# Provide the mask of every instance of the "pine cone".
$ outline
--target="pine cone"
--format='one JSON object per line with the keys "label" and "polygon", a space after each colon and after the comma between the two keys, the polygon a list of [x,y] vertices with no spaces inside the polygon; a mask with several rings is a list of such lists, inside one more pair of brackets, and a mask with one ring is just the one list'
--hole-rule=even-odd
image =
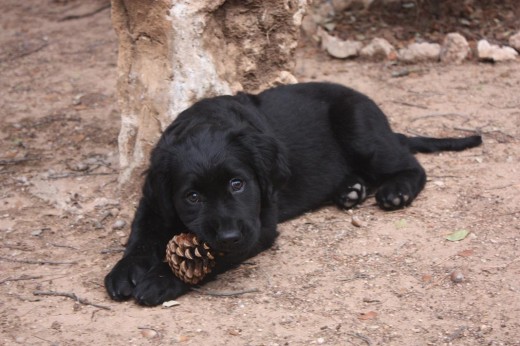
{"label": "pine cone", "polygon": [[200,244],[198,238],[193,233],[182,233],[173,237],[168,243],[166,251],[166,259],[175,275],[183,281],[189,284],[196,284],[203,280],[206,275],[210,273],[215,264],[214,258],[207,243]]}

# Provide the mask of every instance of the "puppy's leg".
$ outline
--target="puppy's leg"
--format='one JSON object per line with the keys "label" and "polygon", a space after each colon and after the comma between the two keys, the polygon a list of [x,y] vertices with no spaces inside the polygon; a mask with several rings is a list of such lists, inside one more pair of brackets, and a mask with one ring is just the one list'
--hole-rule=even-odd
{"label": "puppy's leg", "polygon": [[[345,157],[350,170],[363,178],[370,186],[379,187],[376,194],[377,203],[382,209],[389,210],[399,209],[410,204],[424,187],[426,176],[424,170],[411,153],[407,144],[399,139],[391,129],[385,115],[374,102],[364,95],[351,90],[344,90],[344,96],[332,104],[329,113],[332,128]],[[355,197],[353,192],[351,197]]]}
{"label": "puppy's leg", "polygon": [[[417,167],[398,171],[390,175],[381,174],[380,179],[382,183],[376,193],[376,201],[381,208],[387,210],[395,210],[409,205],[416,197],[424,187],[426,180],[426,175],[423,168],[417,163]],[[412,156],[410,160],[416,160]]]}
{"label": "puppy's leg", "polygon": [[340,208],[345,209],[350,209],[362,203],[366,199],[367,193],[367,187],[363,179],[355,175],[348,175],[341,184],[339,189],[333,198],[334,203]]}
{"label": "puppy's leg", "polygon": [[172,299],[188,291],[188,286],[177,278],[173,274],[164,260],[166,245],[176,232],[180,234],[181,226],[166,221],[156,212],[157,208],[152,207],[143,197],[137,209],[127,247],[124,255],[105,278],[105,285],[107,292],[112,299],[120,301],[133,297],[142,305],[157,305],[167,300]]}

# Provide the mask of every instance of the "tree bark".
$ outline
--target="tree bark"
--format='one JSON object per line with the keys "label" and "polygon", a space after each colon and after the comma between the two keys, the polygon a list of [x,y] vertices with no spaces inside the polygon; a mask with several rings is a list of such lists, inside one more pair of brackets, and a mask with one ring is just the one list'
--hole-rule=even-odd
{"label": "tree bark", "polygon": [[120,161],[120,182],[123,188],[133,184],[146,166],[151,149],[164,129],[172,122],[179,113],[201,98],[234,93],[241,90],[254,91],[280,83],[289,83],[297,81],[290,72],[294,64],[294,52],[299,36],[299,28],[309,0],[112,0],[112,12],[113,24],[119,39],[118,76],[118,97],[122,119],[119,139]]}

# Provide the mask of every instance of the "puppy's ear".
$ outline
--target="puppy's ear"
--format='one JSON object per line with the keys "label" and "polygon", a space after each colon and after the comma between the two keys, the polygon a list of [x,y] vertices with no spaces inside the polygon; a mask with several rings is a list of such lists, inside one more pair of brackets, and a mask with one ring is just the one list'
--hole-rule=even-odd
{"label": "puppy's ear", "polygon": [[176,215],[175,208],[173,202],[173,172],[170,171],[173,166],[173,154],[159,145],[152,152],[150,163],[150,167],[146,173],[146,177],[143,187],[143,196],[147,202],[152,206],[156,213],[161,215],[165,221],[172,220]]}
{"label": "puppy's ear", "polygon": [[238,138],[244,148],[249,152],[253,168],[255,169],[262,191],[266,196],[270,196],[284,185],[288,180],[291,174],[287,157],[286,150],[282,143],[272,136],[266,134],[256,133],[246,133],[241,134]]}

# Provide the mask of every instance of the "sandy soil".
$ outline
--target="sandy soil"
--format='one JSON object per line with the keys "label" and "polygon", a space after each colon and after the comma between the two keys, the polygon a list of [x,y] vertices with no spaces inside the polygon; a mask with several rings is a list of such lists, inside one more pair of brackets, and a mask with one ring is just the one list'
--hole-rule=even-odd
{"label": "sandy soil", "polygon": [[[0,6],[0,336],[0,344],[43,345],[307,345],[520,345],[520,190],[519,173],[520,143],[520,62],[493,65],[468,62],[460,66],[426,65],[403,66],[355,61],[334,61],[310,49],[299,52],[297,75],[302,80],[328,80],[343,83],[369,94],[388,114],[395,129],[409,134],[464,135],[478,129],[484,136],[484,146],[469,151],[418,156],[430,175],[427,188],[410,208],[390,213],[377,209],[372,198],[352,213],[361,220],[362,227],[352,226],[350,214],[328,207],[280,225],[281,236],[273,248],[196,291],[178,299],[179,306],[144,308],[131,302],[117,303],[109,300],[102,285],[103,277],[121,255],[137,197],[117,195],[117,140],[119,117],[115,94],[117,47],[107,8],[82,18],[105,5],[103,1],[26,1],[4,0]],[[471,232],[465,239],[453,243],[445,237],[462,228]],[[245,290],[256,291],[228,297],[212,294]],[[397,79],[391,75],[407,67],[411,73]],[[37,293],[64,292],[70,297],[41,295]],[[450,276],[455,272],[463,281],[455,283]]]}

